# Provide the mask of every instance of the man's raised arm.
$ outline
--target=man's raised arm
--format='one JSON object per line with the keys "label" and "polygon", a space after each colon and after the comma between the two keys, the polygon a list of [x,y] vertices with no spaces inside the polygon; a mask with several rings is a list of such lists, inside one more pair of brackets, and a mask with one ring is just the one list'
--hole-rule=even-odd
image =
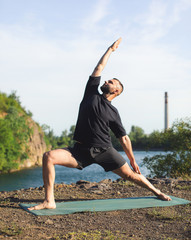
{"label": "man's raised arm", "polygon": [[96,77],[101,75],[101,73],[103,70],[105,66],[106,65],[109,58],[112,52],[116,50],[118,47],[122,39],[123,38],[120,38],[112,44],[107,50],[104,54],[99,61],[92,74],[90,75]]}

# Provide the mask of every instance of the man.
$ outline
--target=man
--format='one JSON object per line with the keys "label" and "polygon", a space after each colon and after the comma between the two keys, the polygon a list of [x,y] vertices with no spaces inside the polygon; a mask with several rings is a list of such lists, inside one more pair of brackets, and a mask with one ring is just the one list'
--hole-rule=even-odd
{"label": "man", "polygon": [[[74,135],[74,139],[76,142],[73,148],[62,149],[58,149],[47,152],[43,155],[43,176],[45,191],[45,198],[44,202],[36,206],[29,208],[29,210],[37,210],[47,208],[56,208],[54,197],[54,188],[55,172],[54,165],[62,165],[66,167],[82,169],[87,166],[93,163],[96,163],[100,165],[107,171],[111,171],[123,178],[131,181],[151,191],[159,198],[163,200],[170,201],[170,197],[164,194],[154,187],[141,173],[134,156],[132,149],[131,142],[122,125],[118,110],[110,103],[114,98],[121,94],[123,90],[123,86],[118,79],[114,78],[105,82],[101,87],[102,95],[98,91],[98,87],[100,83],[100,76],[112,52],[116,51],[121,41],[121,37],[109,47],[98,63],[88,81],[85,91],[83,99],[80,105],[78,119]],[[111,129],[119,140],[124,150],[130,161],[133,171],[123,158],[112,146],[109,132]]]}

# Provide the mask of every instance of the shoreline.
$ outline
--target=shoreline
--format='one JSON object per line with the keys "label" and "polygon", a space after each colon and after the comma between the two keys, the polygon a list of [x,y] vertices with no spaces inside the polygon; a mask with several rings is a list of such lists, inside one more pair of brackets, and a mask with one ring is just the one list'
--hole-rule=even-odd
{"label": "shoreline", "polygon": [[[79,185],[83,186],[84,184],[87,186],[98,186],[103,183],[115,183],[122,182],[126,182],[128,181],[121,178],[119,178],[115,180],[109,179],[104,179],[98,182],[94,182],[85,180],[79,180],[75,183],[70,183],[70,184],[62,182],[60,183],[55,183],[54,185],[56,189],[58,186],[62,186],[66,185],[71,186],[75,186]],[[191,184],[191,180],[185,180],[181,178],[166,178],[168,177],[163,178],[159,178],[153,177],[155,178],[145,177],[153,184],[168,184],[172,185],[177,184]],[[40,186],[38,187],[34,187],[24,188],[12,190],[4,190],[0,191],[0,193],[13,192],[21,191],[34,190],[41,190],[45,187],[44,186]],[[132,182],[131,184],[133,184]]]}

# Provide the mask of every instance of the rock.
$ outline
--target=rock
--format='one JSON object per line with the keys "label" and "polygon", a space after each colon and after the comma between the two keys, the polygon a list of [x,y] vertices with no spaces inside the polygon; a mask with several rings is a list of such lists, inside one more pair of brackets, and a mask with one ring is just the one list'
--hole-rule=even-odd
{"label": "rock", "polygon": [[110,179],[103,179],[105,180],[102,180],[98,183],[101,184],[103,183],[104,184],[111,184],[112,182],[112,180]]}
{"label": "rock", "polygon": [[164,225],[160,224],[156,227],[162,228],[163,226]]}
{"label": "rock", "polygon": [[95,182],[91,182],[83,180],[80,180],[76,182],[77,187],[79,185],[80,188],[83,188],[88,190],[89,189],[96,187],[98,190],[98,184]]}
{"label": "rock", "polygon": [[93,191],[94,194],[103,195],[103,192],[98,190]]}
{"label": "rock", "polygon": [[96,189],[97,190],[98,189],[98,185],[94,185],[90,187],[89,186],[89,190],[95,190]]}
{"label": "rock", "polygon": [[84,180],[80,180],[76,182],[76,185],[86,184],[90,184],[91,182]]}
{"label": "rock", "polygon": [[117,183],[122,181],[126,181],[122,178],[119,178],[113,182]]}
{"label": "rock", "polygon": [[159,179],[157,179],[147,178],[148,181],[153,184],[160,184],[161,183]]}
{"label": "rock", "polygon": [[27,143],[29,151],[28,152],[29,158],[27,159],[22,163],[19,166],[20,169],[24,168],[28,168],[34,166],[41,166],[42,164],[42,157],[44,152],[47,151],[48,145],[47,147],[44,139],[44,135],[41,129],[32,119],[28,119],[28,124],[32,129],[32,134],[30,137],[29,143]]}
{"label": "rock", "polygon": [[183,183],[181,184],[186,184],[190,185],[191,183],[191,181],[181,180],[179,180],[178,182],[179,184]]}
{"label": "rock", "polygon": [[47,219],[45,222],[45,224],[53,225],[54,223],[51,219]]}
{"label": "rock", "polygon": [[55,184],[55,187],[56,189],[63,188],[63,184]]}
{"label": "rock", "polygon": [[107,190],[111,190],[111,189],[110,185],[102,183],[98,185],[98,189],[102,191]]}
{"label": "rock", "polygon": [[174,181],[172,179],[165,179],[165,184],[170,184]]}

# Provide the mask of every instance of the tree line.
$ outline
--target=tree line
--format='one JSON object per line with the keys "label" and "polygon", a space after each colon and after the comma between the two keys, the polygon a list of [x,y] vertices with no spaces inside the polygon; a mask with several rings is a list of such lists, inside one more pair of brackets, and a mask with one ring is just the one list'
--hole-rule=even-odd
{"label": "tree line", "polygon": [[[145,134],[143,128],[136,126],[132,126],[129,135],[134,150],[145,150],[143,151],[156,150],[164,151],[167,153],[153,156],[155,157],[147,157],[143,159],[143,163],[150,171],[153,176],[161,177],[165,176],[170,177],[177,177],[184,176],[191,177],[191,119],[188,118],[183,120],[177,120],[168,131],[154,131],[150,134]],[[32,117],[32,113],[21,106],[21,102],[15,92],[13,92],[9,95],[0,92],[0,173],[10,171],[17,168],[21,162],[28,158],[29,150],[27,144],[33,131],[28,121]],[[47,146],[51,146],[52,149],[61,148],[74,145],[73,135],[76,126],[72,125],[69,130],[64,130],[60,136],[56,136],[51,128],[46,125],[42,125],[41,127],[44,133],[44,138]],[[122,148],[119,142],[111,131],[111,138],[113,146],[118,150],[122,152]]]}
{"label": "tree line", "polygon": [[[149,151],[166,151],[172,148],[172,141],[167,140],[165,136],[166,136],[167,132],[170,132],[170,130],[165,132],[161,131],[154,131],[150,134],[145,134],[143,129],[140,127],[136,126],[132,126],[130,131],[128,135],[131,140],[132,145],[134,150]],[[75,125],[72,125],[69,130],[64,130],[61,134],[60,136],[56,136],[53,130],[48,126],[44,124],[42,128],[45,134],[46,142],[47,144],[52,146],[52,149],[58,148],[62,148],[75,145],[74,144],[74,142],[73,137],[75,129]],[[122,151],[123,150],[121,145],[119,141],[111,131],[110,133],[112,144],[118,151]]]}

